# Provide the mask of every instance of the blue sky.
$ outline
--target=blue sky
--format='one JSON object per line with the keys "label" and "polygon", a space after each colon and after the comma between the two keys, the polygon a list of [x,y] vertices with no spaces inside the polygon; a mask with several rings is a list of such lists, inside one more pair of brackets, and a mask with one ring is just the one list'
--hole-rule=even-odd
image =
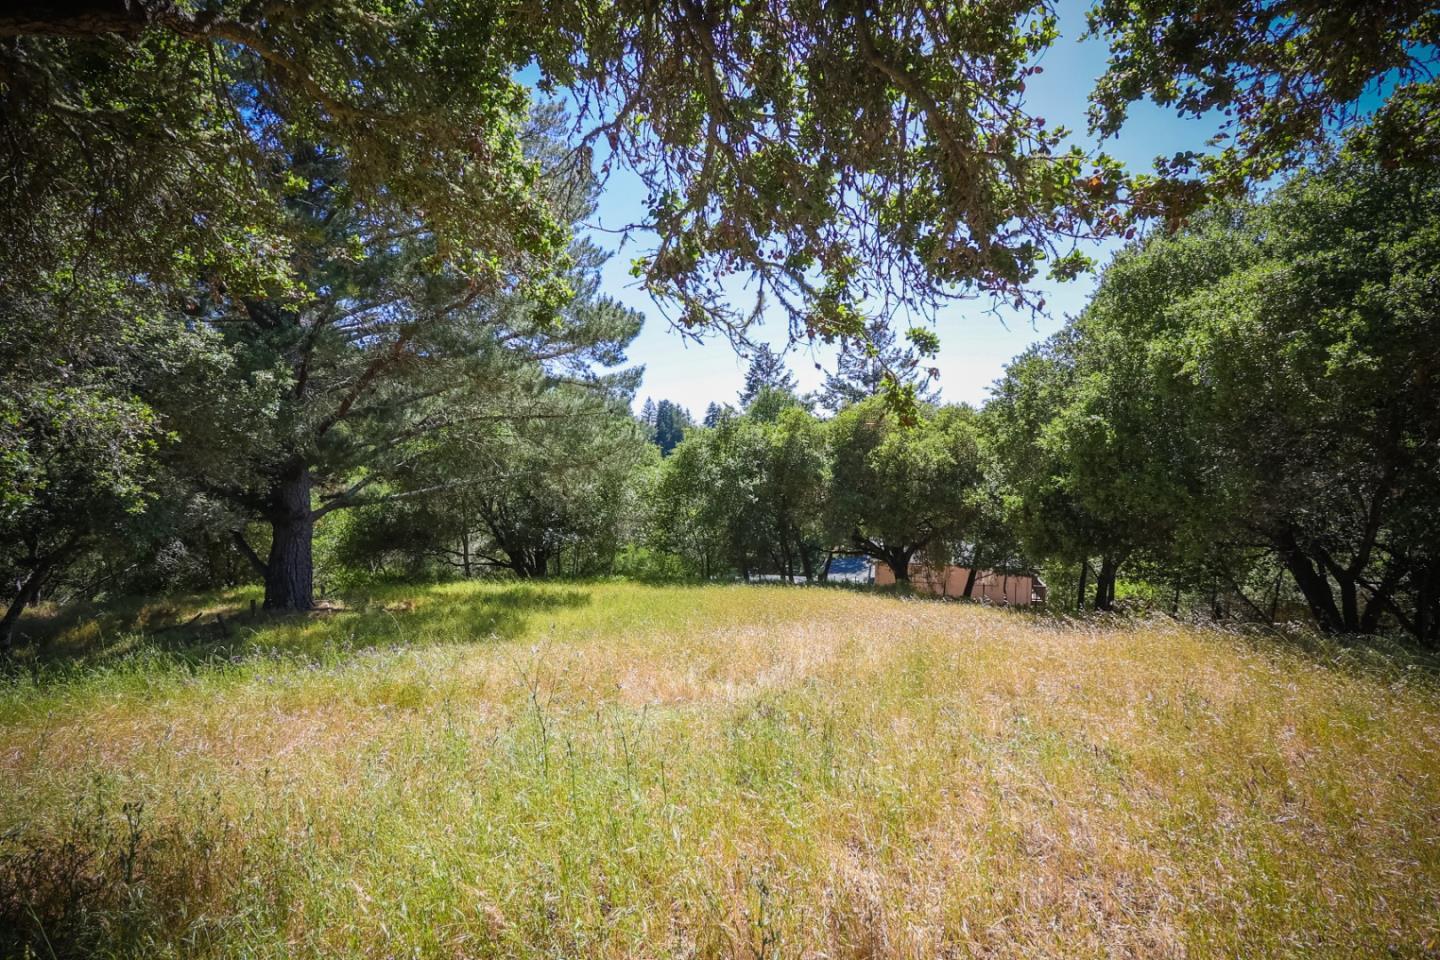
{"label": "blue sky", "polygon": [[[645,366],[644,380],[635,400],[637,409],[646,397],[676,401],[699,416],[710,401],[734,402],[747,362],[719,335],[697,345],[670,327],[659,308],[629,275],[629,262],[651,245],[652,237],[633,232],[621,250],[619,235],[607,231],[643,219],[645,195],[636,177],[620,170],[608,179],[593,221],[595,241],[615,253],[603,271],[602,291],[645,314],[645,327],[629,351],[630,361]],[[1094,276],[1063,284],[1043,284],[1049,316],[1036,318],[1005,308],[993,309],[989,301],[959,301],[948,307],[938,319],[940,386],[945,401],[979,404],[1011,358],[1060,327],[1066,316],[1081,310],[1095,283]],[[1061,37],[1039,62],[1044,72],[1027,83],[1030,111],[1071,129],[1082,144],[1085,140],[1087,95],[1106,64],[1104,43],[1083,41],[1085,1],[1060,2]],[[1215,128],[1211,122],[1181,118],[1146,103],[1133,107],[1125,130],[1104,148],[1133,169],[1148,169],[1156,156],[1202,147]],[[787,355],[803,391],[814,388],[824,377],[814,364],[830,367],[833,355],[800,342]],[[781,348],[788,340],[784,318],[774,317],[755,334]],[[1091,245],[1090,252],[1102,264],[1114,248],[1115,244]]]}

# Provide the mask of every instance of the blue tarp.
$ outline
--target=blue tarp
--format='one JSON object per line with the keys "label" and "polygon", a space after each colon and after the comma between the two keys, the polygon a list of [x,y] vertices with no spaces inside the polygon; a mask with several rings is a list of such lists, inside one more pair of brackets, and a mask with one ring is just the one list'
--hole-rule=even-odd
{"label": "blue tarp", "polygon": [[832,558],[829,570],[831,575],[862,575],[868,573],[870,561],[866,557],[854,556],[837,556]]}

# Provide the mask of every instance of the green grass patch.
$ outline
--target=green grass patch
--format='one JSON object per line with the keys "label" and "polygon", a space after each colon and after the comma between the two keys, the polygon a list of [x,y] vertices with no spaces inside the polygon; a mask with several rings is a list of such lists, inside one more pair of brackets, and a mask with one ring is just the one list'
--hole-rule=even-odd
{"label": "green grass patch", "polygon": [[66,957],[433,957],[1432,956],[1440,943],[1440,697],[1425,670],[1167,623],[1061,622],[995,610],[813,588],[491,583],[386,589],[312,616],[251,618],[244,591],[50,626],[51,652],[11,668],[0,694],[0,954]]}

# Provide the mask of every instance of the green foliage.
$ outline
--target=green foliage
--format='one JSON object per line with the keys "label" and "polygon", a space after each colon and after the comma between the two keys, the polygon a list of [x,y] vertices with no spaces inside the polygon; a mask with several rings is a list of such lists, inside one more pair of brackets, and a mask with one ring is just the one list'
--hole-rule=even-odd
{"label": "green foliage", "polygon": [[1293,0],[1282,5],[1261,0],[1143,3],[1130,0],[1099,0],[1088,13],[1091,30],[1111,44],[1112,60],[1092,95],[1091,126],[1103,134],[1115,134],[1124,123],[1130,104],[1145,97],[1190,117],[1218,115],[1222,126],[1211,153],[1188,152],[1157,160],[1157,176],[1140,178],[1132,200],[1141,215],[1163,213],[1173,221],[1197,209],[1208,197],[1241,195],[1249,187],[1313,159],[1330,141],[1366,115],[1367,101],[1379,103],[1371,123],[1361,132],[1382,163],[1422,169],[1440,160],[1440,135],[1435,116],[1440,90],[1434,71],[1440,63],[1440,15],[1428,0],[1381,3],[1336,3],[1325,0]]}
{"label": "green foliage", "polygon": [[922,403],[933,403],[938,393],[931,385],[935,368],[921,369],[920,362],[923,357],[932,356],[939,348],[938,337],[931,329],[915,328],[908,332],[909,347],[898,344],[895,332],[886,324],[872,320],[862,336],[842,339],[835,370],[828,373],[817,398],[820,405],[833,412],[884,392],[887,381],[899,384],[916,383],[915,401]]}
{"label": "green foliage", "polygon": [[[452,552],[539,576],[565,555],[574,573],[611,569],[625,551],[669,552],[696,570],[818,577],[833,550],[860,550],[904,572],[913,554],[1012,566],[1026,554],[1088,574],[1097,557],[1095,606],[1109,607],[1120,567],[1191,590],[1223,577],[1237,593],[1283,566],[1322,625],[1366,632],[1394,623],[1427,640],[1440,628],[1433,330],[1436,11],[1413,1],[1360,10],[1319,2],[1097,3],[1090,22],[1114,53],[1094,96],[1094,129],[1113,134],[1136,99],[1229,118],[1215,155],[1173,157],[1136,181],[1105,154],[1088,155],[1024,107],[1025,83],[1056,36],[1056,15],[1045,0],[876,8],[801,1],[661,7],[635,0],[514,6],[479,0],[173,4],[36,4],[0,14],[0,231],[0,536],[12,613],[73,574],[76,596],[115,580],[125,546],[148,571],[210,568],[217,544],[232,536],[267,579],[267,603],[308,608],[313,525],[343,508],[366,511],[327,541],[327,557],[366,572],[432,573]],[[719,326],[743,344],[746,325],[771,305],[789,315],[791,332],[840,346],[840,364],[820,399],[836,420],[817,421],[778,352],[756,351],[736,411],[712,405],[701,431],[669,400],[645,415],[665,464],[655,463],[622,410],[639,374],[621,369],[641,318],[597,293],[602,252],[572,235],[595,208],[597,161],[639,173],[657,243],[633,269],[687,332]],[[1181,216],[1314,158],[1360,114],[1363,93],[1380,105],[1341,160],[1283,187],[1266,203],[1210,207],[1184,230],[1140,241],[1112,264],[1092,305],[1060,336],[1015,362],[984,413],[932,405],[934,330],[919,322],[901,344],[883,316],[931,317],[948,298],[982,292],[1025,307],[1040,269],[1065,280],[1090,267],[1070,240],[1127,230],[1132,217]],[[574,124],[515,79],[533,67],[545,91],[563,89],[581,113]],[[753,280],[754,310],[730,302],[735,278]],[[268,560],[246,545],[257,523],[270,527]]]}
{"label": "green foliage", "polygon": [[726,277],[748,276],[758,299],[789,312],[796,329],[826,338],[857,336],[864,330],[863,306],[877,293],[890,292],[921,313],[958,293],[978,289],[1025,300],[1025,287],[1062,235],[1099,229],[1108,202],[1081,182],[1082,153],[1064,146],[1065,132],[1024,109],[1024,84],[1057,34],[1055,17],[1045,2],[857,8],[811,1],[656,8],[638,0],[614,2],[555,6],[538,57],[551,83],[574,89],[598,123],[610,155],[637,172],[649,191],[650,224],[661,237],[656,250],[636,261],[636,272],[654,295],[680,303],[678,322],[685,329],[711,324],[743,330],[751,313],[726,300]]}
{"label": "green foliage", "polygon": [[0,17],[0,34],[14,38],[2,54],[5,180],[0,225],[10,237],[26,237],[32,277],[62,265],[184,282],[196,274],[245,296],[313,295],[279,202],[307,192],[306,177],[275,176],[304,143],[343,163],[354,202],[382,223],[412,222],[430,234],[429,264],[488,286],[503,286],[550,308],[563,302],[567,215],[540,185],[545,173],[523,144],[528,95],[514,75],[537,64],[544,90],[567,89],[591,125],[572,162],[589,165],[592,145],[603,141],[605,166],[623,162],[642,177],[658,245],[635,268],[654,296],[679,303],[679,325],[742,331],[750,316],[721,295],[727,275],[753,275],[758,296],[787,310],[796,329],[829,339],[863,333],[862,307],[877,292],[902,292],[919,311],[976,288],[1019,300],[1058,236],[1102,230],[1109,202],[1079,180],[1083,155],[1062,145],[1066,133],[1024,110],[1024,83],[1055,36],[1055,19],[1044,2],[980,4],[958,10],[854,11],[806,2],[657,10],[635,0],[527,7],[463,0],[418,4],[305,2],[268,6],[222,0],[198,8],[140,0],[123,5],[81,4]]}
{"label": "green foliage", "polygon": [[908,579],[910,559],[933,543],[952,542],[965,536],[977,515],[976,491],[982,480],[982,463],[974,411],[964,406],[924,407],[915,423],[906,426],[878,397],[842,410],[831,424],[832,468],[827,522],[833,540],[890,566],[898,580]]}
{"label": "green foliage", "polygon": [[824,426],[794,401],[774,407],[763,402],[767,396],[790,396],[765,387],[746,415],[719,419],[715,427],[693,432],[665,462],[652,492],[651,538],[655,546],[687,559],[694,573],[706,578],[727,567],[748,578],[753,574],[773,574],[792,582],[799,573],[809,580],[817,577],[828,549],[822,526],[824,486],[828,463]]}
{"label": "green foliage", "polygon": [[101,544],[134,562],[144,526],[154,522],[153,507],[170,480],[161,464],[161,450],[173,448],[178,420],[168,415],[170,402],[196,403],[195,380],[214,371],[218,344],[212,335],[170,323],[147,289],[132,283],[93,284],[76,277],[54,276],[45,290],[8,289],[0,299],[0,474],[0,592],[11,603],[0,630],[0,645],[8,645],[17,615]]}
{"label": "green foliage", "polygon": [[658,448],[662,456],[668,456],[681,441],[687,431],[695,425],[687,410],[674,402],[662,399],[658,405],[647,398],[640,419],[651,440]]}
{"label": "green foliage", "polygon": [[1438,329],[1433,292],[1440,279],[1440,184],[1432,170],[1385,169],[1363,140],[1336,163],[1295,180],[1261,204],[1214,208],[1175,236],[1157,235],[1120,255],[1108,270],[1093,302],[1067,332],[1011,365],[990,410],[988,434],[1007,477],[1016,522],[1033,554],[1076,564],[1099,554],[1114,566],[1130,558],[1159,563],[1177,585],[1208,580],[1245,597],[1242,585],[1265,555],[1288,572],[1317,622],[1326,629],[1369,633],[1388,623],[1433,643],[1436,599],[1433,536],[1440,497],[1440,396],[1432,373]]}
{"label": "green foliage", "polygon": [[722,511],[717,509],[716,489],[710,484],[710,432],[694,431],[664,461],[649,487],[647,505],[649,521],[646,538],[648,544],[660,553],[678,558],[688,567],[686,572],[709,579],[726,560],[726,528]]}
{"label": "green foliage", "polygon": [[527,398],[506,396],[508,408],[502,416],[478,416],[467,426],[433,437],[422,456],[387,484],[371,488],[372,503],[336,516],[321,566],[328,581],[355,586],[372,579],[439,579],[477,577],[502,570],[526,579],[556,575],[581,576],[614,573],[628,547],[642,537],[644,488],[659,456],[626,411],[624,397],[606,398],[575,387],[551,386]]}
{"label": "green foliage", "polygon": [[629,395],[605,396],[572,386],[550,386],[527,398],[507,397],[510,408],[502,417],[477,419],[473,425],[440,436],[405,479],[398,496],[417,490],[424,509],[409,529],[428,557],[467,577],[489,568],[504,568],[521,577],[540,577],[555,573],[582,574],[611,573],[621,549],[637,536],[639,481],[655,454],[627,410]]}
{"label": "green foliage", "polygon": [[[797,388],[797,383],[785,360],[783,353],[777,353],[767,344],[762,344],[752,352],[738,400],[741,408],[748,410],[761,394],[768,391],[783,395],[794,395]],[[775,402],[772,396],[771,405]]]}
{"label": "green foliage", "polygon": [[[558,383],[602,396],[630,388],[634,372],[597,375],[594,369],[624,363],[623,347],[639,332],[639,316],[597,293],[601,252],[590,243],[576,242],[567,259],[568,300],[553,305],[516,289],[481,289],[467,273],[435,259],[444,239],[407,221],[388,220],[361,202],[346,161],[301,143],[285,173],[292,195],[286,204],[286,227],[302,254],[295,276],[306,292],[302,299],[238,297],[209,289],[200,305],[203,322],[221,332],[234,363],[215,391],[226,395],[259,381],[280,385],[277,402],[233,435],[190,438],[185,468],[197,486],[227,500],[243,517],[265,520],[276,533],[272,545],[297,537],[303,567],[310,526],[333,511],[377,500],[376,484],[413,474],[417,462],[433,456],[435,439],[484,424],[502,433],[506,418]],[[577,220],[593,209],[594,180],[574,170],[558,137],[564,118],[554,107],[537,112],[527,137],[528,150],[544,171],[543,191],[563,199],[566,216]],[[277,564],[291,554],[276,546],[264,562],[268,603],[307,607],[309,570],[283,575]]]}
{"label": "green foliage", "polygon": [[541,171],[521,146],[528,94],[510,75],[526,59],[525,26],[486,3],[391,4],[387,2],[255,4],[224,0],[195,7],[140,0],[125,4],[75,4],[0,17],[0,31],[12,37],[0,55],[4,86],[0,150],[10,175],[0,189],[0,227],[10,237],[23,237],[34,277],[63,264],[76,269],[113,268],[124,274],[183,279],[196,273],[248,295],[272,294],[298,280],[290,234],[275,213],[289,182],[271,175],[298,143],[320,144],[344,161],[355,200],[382,221],[419,220],[435,235],[434,261],[487,284],[534,279],[536,291],[550,284],[549,262],[564,253],[566,234],[538,185]]}
{"label": "green foliage", "polygon": [[[1,17],[0,158],[9,174],[0,185],[0,229],[24,251],[7,283],[33,283],[59,269],[211,283],[251,296],[307,295],[307,283],[280,202],[307,187],[281,174],[300,143],[343,161],[355,203],[381,222],[415,224],[431,234],[430,264],[552,308],[566,301],[567,218],[524,140],[529,94],[515,76],[534,66],[544,91],[565,90],[580,107],[583,137],[571,163],[629,166],[643,181],[655,245],[633,267],[653,296],[677,304],[677,324],[688,331],[718,326],[738,336],[766,304],[789,313],[792,330],[832,342],[863,338],[874,303],[931,316],[946,300],[979,292],[1038,308],[1030,283],[1043,268],[1062,280],[1090,267],[1070,240],[1126,230],[1126,214],[1182,216],[1217,189],[1233,194],[1311,156],[1329,133],[1359,117],[1366,92],[1383,101],[1369,135],[1385,161],[1421,167],[1436,157],[1434,64],[1439,18],[1424,0],[1370,4],[1102,0],[1090,13],[1091,28],[1112,45],[1112,65],[1094,93],[1094,128],[1113,134],[1132,102],[1146,96],[1195,116],[1218,110],[1230,117],[1219,153],[1163,160],[1157,177],[1129,178],[1113,158],[1067,145],[1067,132],[1025,108],[1026,83],[1057,36],[1057,18],[1046,0],[875,8],[796,0],[663,7],[636,0],[518,5],[481,0],[263,4],[218,0],[198,5],[138,0],[25,6]],[[754,310],[729,302],[733,276],[753,280]]]}
{"label": "green foliage", "polygon": [[[407,478],[447,432],[502,421],[547,390],[612,399],[630,389],[637,373],[618,369],[640,317],[597,294],[602,253],[588,242],[525,268],[563,269],[564,301],[551,302],[527,287],[522,270],[486,287],[445,253],[446,236],[395,207],[366,201],[364,164],[280,126],[265,183],[291,258],[288,283],[256,295],[193,262],[189,278],[157,268],[149,277],[128,276],[97,247],[83,271],[52,265],[49,273],[29,275],[25,249],[9,247],[0,257],[15,285],[6,287],[3,398],[5,504],[17,557],[7,557],[7,595],[33,601],[38,580],[9,576],[12,567],[54,572],[60,553],[71,559],[102,532],[132,540],[132,565],[158,569],[160,553],[202,557],[258,520],[271,528],[269,559],[242,547],[267,579],[267,603],[304,608],[312,602],[309,557],[312,525],[337,510],[376,501],[388,483]],[[557,108],[537,109],[524,138],[527,160],[544,173],[530,188],[539,201],[575,220],[588,214],[596,192],[593,178],[575,168],[560,135],[565,122]],[[68,466],[50,450],[74,452]]]}

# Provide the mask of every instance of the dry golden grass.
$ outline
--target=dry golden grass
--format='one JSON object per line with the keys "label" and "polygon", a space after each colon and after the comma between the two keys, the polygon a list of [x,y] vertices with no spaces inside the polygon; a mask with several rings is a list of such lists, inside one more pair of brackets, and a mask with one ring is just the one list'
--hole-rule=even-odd
{"label": "dry golden grass", "polygon": [[397,592],[353,611],[259,623],[197,652],[176,638],[171,649],[79,625],[102,649],[77,666],[41,668],[0,691],[0,947],[60,956],[793,957],[1423,957],[1440,955],[1440,694],[1424,673],[1173,624],[1059,623],[1014,613],[820,589],[562,584],[544,587],[454,585]]}

